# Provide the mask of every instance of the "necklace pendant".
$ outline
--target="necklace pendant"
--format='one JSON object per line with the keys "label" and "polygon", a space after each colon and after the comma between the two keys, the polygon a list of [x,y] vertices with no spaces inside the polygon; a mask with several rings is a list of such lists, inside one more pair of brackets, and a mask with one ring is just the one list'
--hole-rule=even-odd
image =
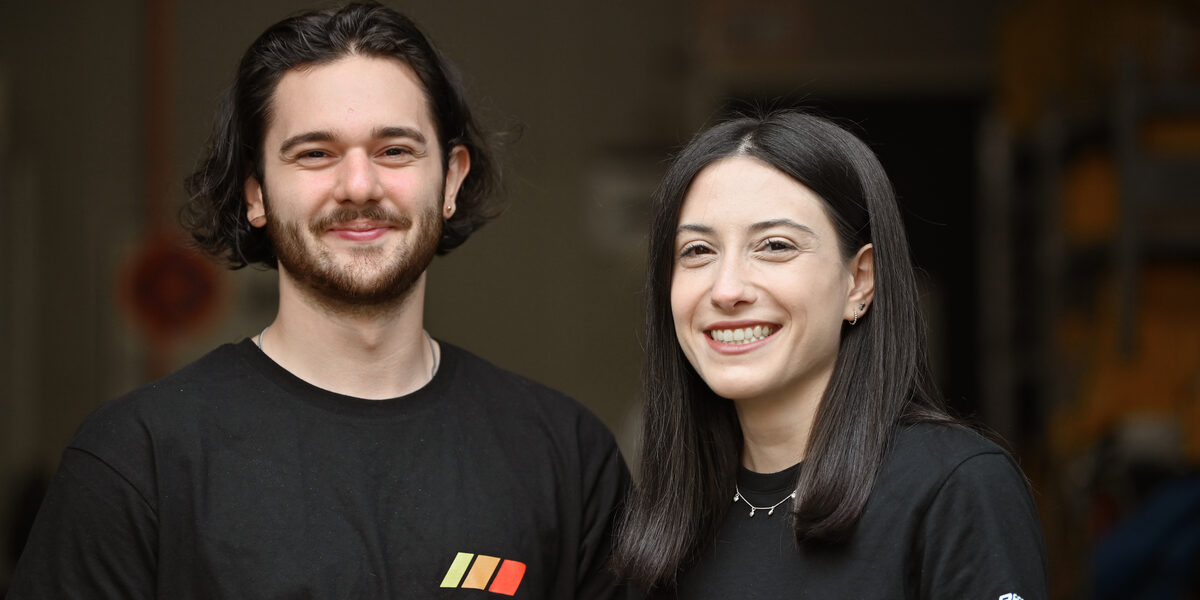
{"label": "necklace pendant", "polygon": [[755,516],[755,512],[756,510],[755,508],[751,508],[749,515],[751,517]]}
{"label": "necklace pendant", "polygon": [[773,515],[774,507],[772,507],[768,512],[768,516],[769,516]]}
{"label": "necklace pendant", "polygon": [[733,502],[736,503],[740,498],[740,494],[736,493],[735,492],[735,496],[733,498]]}

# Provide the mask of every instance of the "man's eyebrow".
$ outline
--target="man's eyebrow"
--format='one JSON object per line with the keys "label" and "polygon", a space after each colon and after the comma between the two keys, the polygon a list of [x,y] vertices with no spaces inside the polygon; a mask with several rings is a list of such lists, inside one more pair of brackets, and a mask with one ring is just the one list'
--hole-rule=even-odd
{"label": "man's eyebrow", "polygon": [[754,223],[749,229],[756,232],[778,226],[783,226],[793,228],[814,236],[817,234],[812,228],[787,218],[780,218]]}
{"label": "man's eyebrow", "polygon": [[408,127],[398,126],[388,126],[386,127],[378,127],[372,130],[373,137],[377,139],[394,138],[404,137],[412,139],[421,144],[425,144],[427,141],[423,133],[416,129]]}
{"label": "man's eyebrow", "polygon": [[313,131],[300,134],[287,138],[282,142],[279,150],[280,154],[286,154],[296,146],[310,142],[328,142],[334,139],[332,132],[326,131]]}

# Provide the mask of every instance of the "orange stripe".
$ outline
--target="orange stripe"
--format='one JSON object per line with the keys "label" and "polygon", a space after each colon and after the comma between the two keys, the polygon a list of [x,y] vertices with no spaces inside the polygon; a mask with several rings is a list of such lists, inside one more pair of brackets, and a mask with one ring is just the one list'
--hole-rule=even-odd
{"label": "orange stripe", "polygon": [[509,560],[505,560],[501,566],[493,582],[488,591],[511,596],[515,594],[522,580],[526,569],[526,565],[520,562]]}
{"label": "orange stripe", "polygon": [[487,584],[500,561],[500,558],[483,555],[478,555],[475,560],[474,564],[461,585],[461,588],[481,589],[482,590],[486,588]]}

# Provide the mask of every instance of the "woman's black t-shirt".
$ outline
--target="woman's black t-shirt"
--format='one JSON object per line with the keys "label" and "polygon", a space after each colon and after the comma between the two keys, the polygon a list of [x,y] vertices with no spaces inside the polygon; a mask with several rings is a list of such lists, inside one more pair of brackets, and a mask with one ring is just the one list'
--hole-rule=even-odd
{"label": "woman's black t-shirt", "polygon": [[[1002,449],[973,432],[954,426],[916,425],[899,431],[858,525],[848,542],[837,546],[798,546],[793,540],[790,518],[792,500],[785,501],[772,515],[758,509],[751,518],[749,506],[730,491],[730,508],[717,538],[697,563],[680,574],[678,589],[661,591],[660,598],[711,599],[850,598],[861,599],[930,598],[997,600],[1034,600],[1048,597],[1041,527],[1027,482],[1012,458]],[[792,492],[801,464],[779,473],[763,474],[742,470],[737,478],[740,491],[754,506],[770,507]]]}

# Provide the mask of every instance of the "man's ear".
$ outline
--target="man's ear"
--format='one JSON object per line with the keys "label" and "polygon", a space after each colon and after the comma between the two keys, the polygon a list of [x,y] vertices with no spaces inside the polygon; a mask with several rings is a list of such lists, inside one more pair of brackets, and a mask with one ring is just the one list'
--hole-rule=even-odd
{"label": "man's ear", "polygon": [[847,266],[850,277],[850,284],[846,307],[844,309],[844,318],[848,321],[855,321],[867,312],[873,299],[874,289],[874,264],[873,243],[862,246],[853,258],[848,262]]}
{"label": "man's ear", "polygon": [[253,176],[249,176],[244,183],[244,192],[247,218],[252,227],[260,228],[266,225],[266,212],[261,183]]}
{"label": "man's ear", "polygon": [[448,219],[455,213],[457,195],[470,169],[470,153],[464,145],[456,145],[451,149],[447,162],[444,191],[443,209],[443,218]]}

